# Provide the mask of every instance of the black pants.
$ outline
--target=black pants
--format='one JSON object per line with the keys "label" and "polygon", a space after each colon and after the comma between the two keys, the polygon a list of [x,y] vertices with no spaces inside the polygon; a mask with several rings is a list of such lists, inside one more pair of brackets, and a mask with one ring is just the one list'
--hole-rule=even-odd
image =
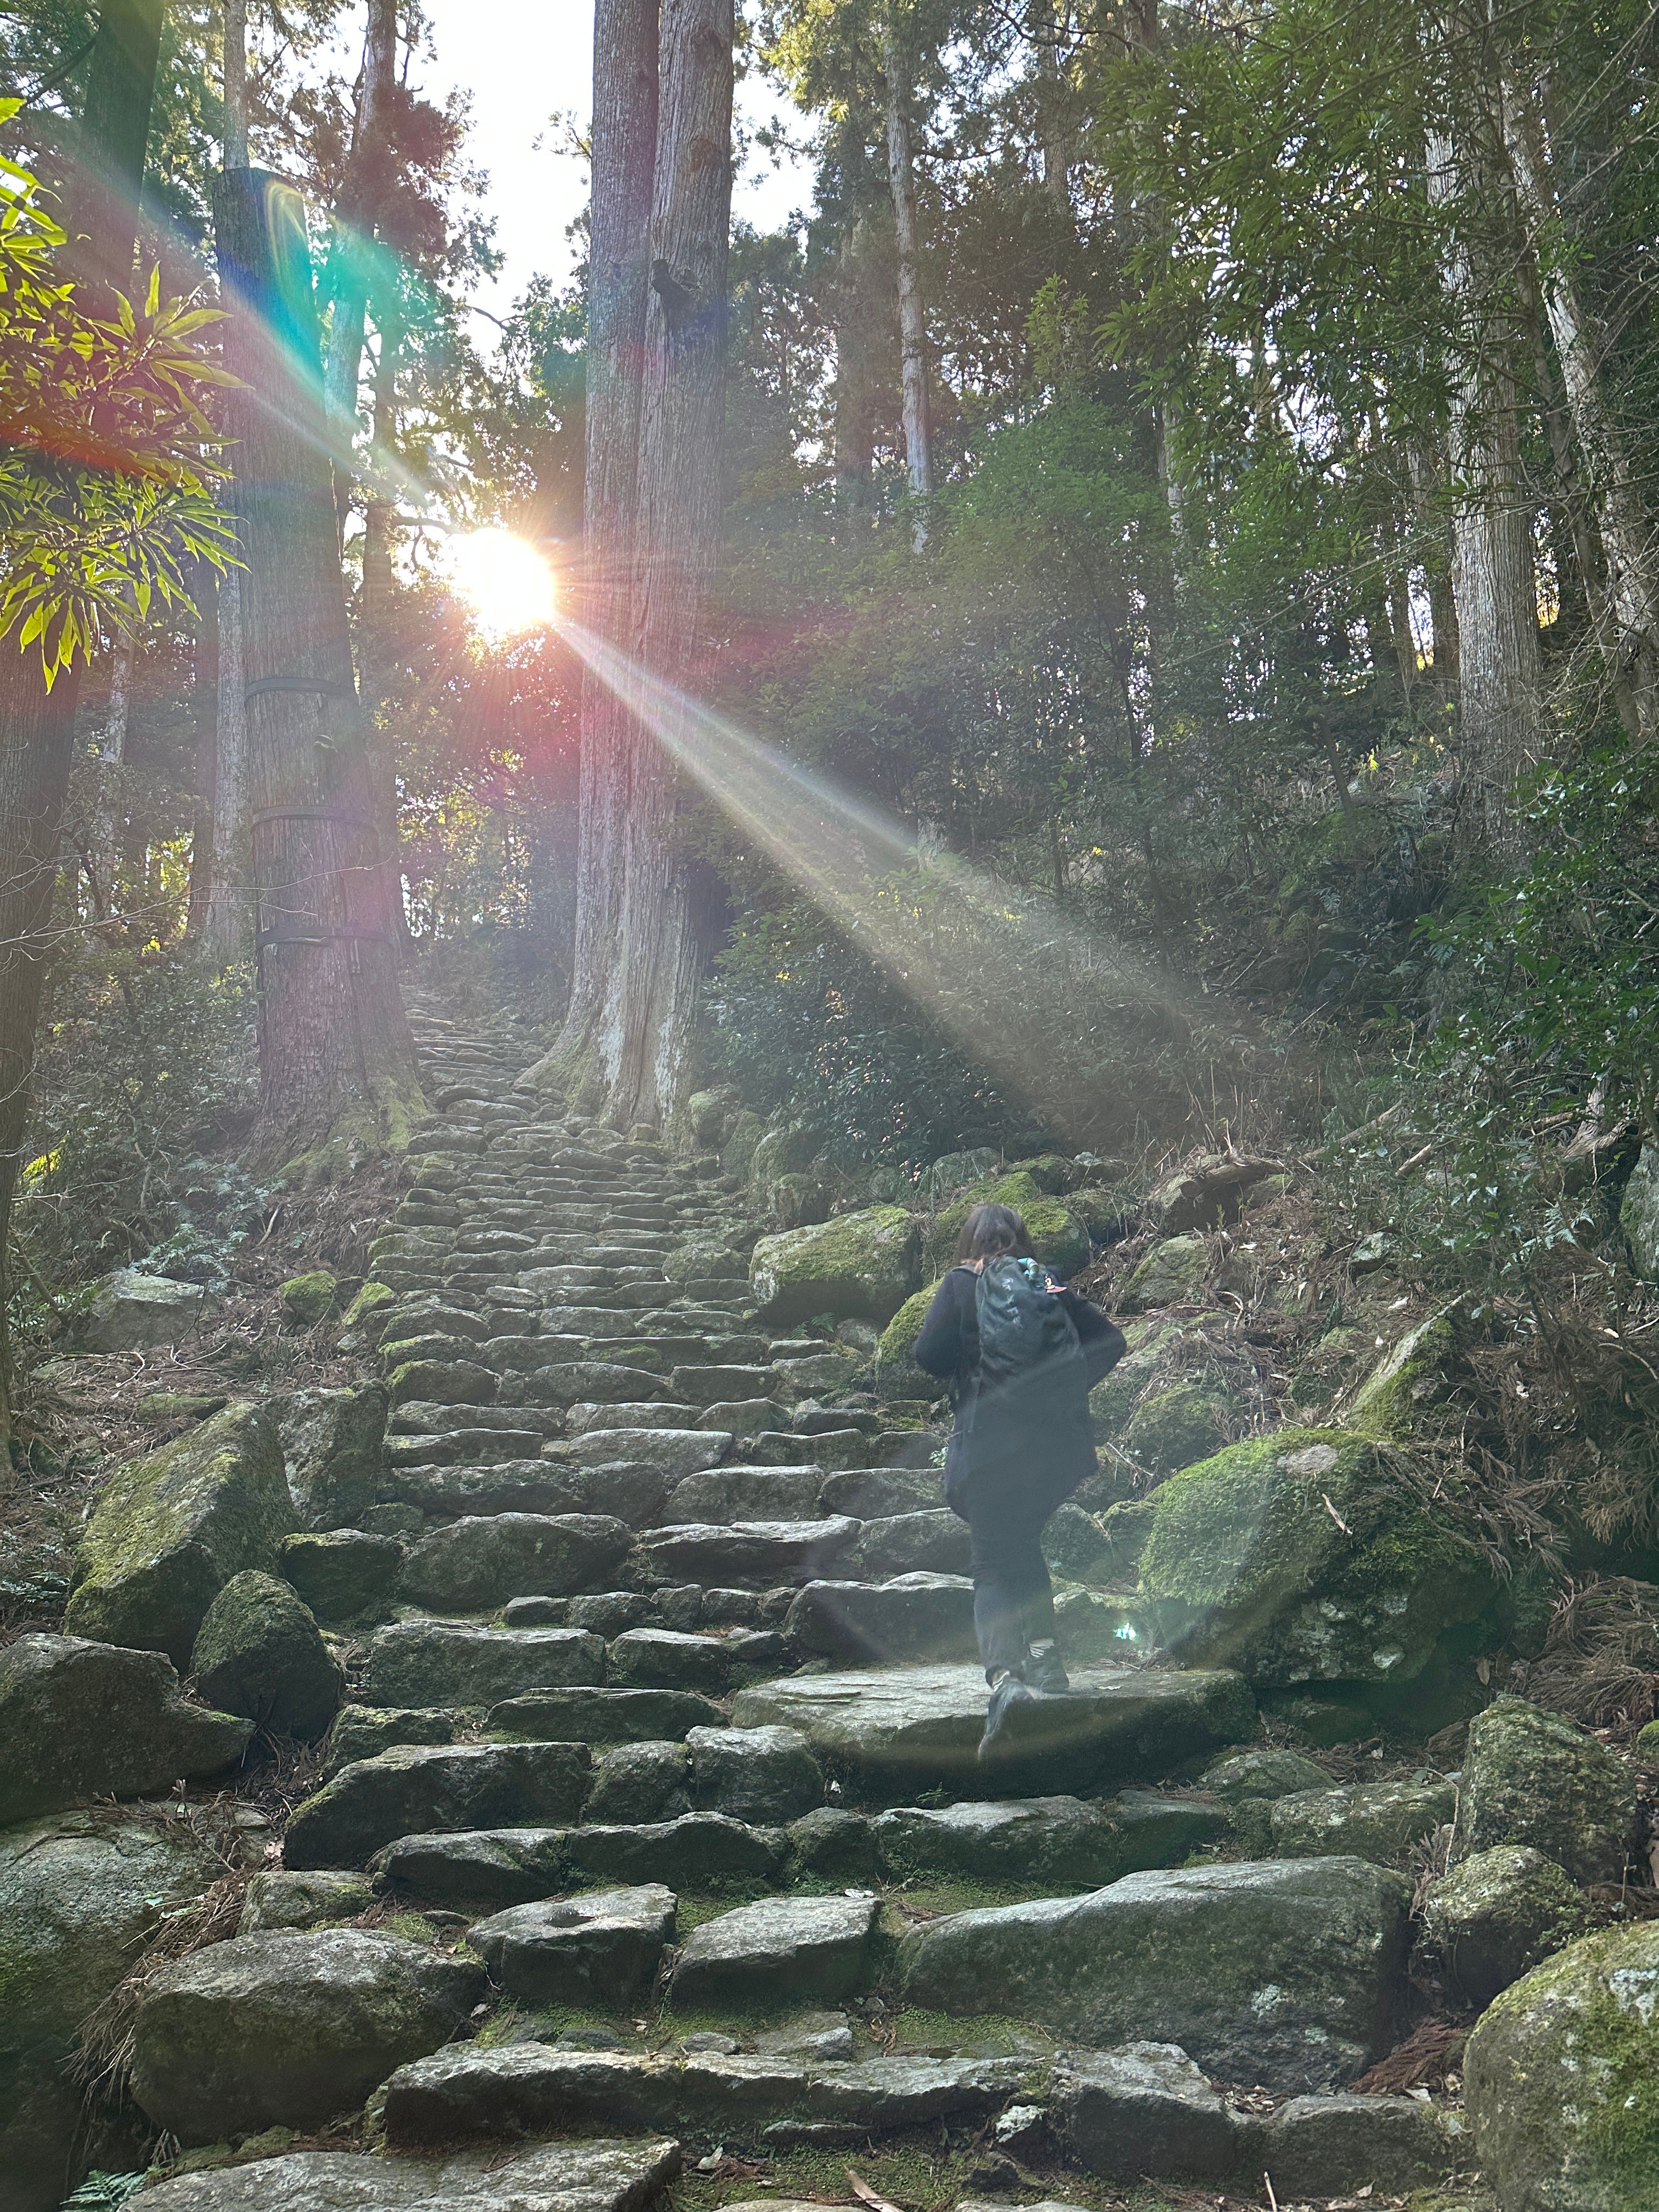
{"label": "black pants", "polygon": [[988,1491],[975,1485],[961,1507],[970,1528],[970,1568],[974,1586],[974,1618],[979,1652],[988,1680],[1002,1671],[1015,1671],[1024,1665],[1031,1642],[1056,1637],[1052,1586],[1041,1545],[1041,1532],[1060,1499],[1030,1491]]}

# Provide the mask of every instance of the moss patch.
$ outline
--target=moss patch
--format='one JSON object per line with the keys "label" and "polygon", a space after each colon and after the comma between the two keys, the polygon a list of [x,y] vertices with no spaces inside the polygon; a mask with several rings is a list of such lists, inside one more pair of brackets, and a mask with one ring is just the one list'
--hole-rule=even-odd
{"label": "moss patch", "polygon": [[877,1348],[875,1368],[877,1391],[885,1398],[933,1399],[941,1393],[941,1383],[917,1366],[913,1349],[942,1277],[909,1297],[884,1329]]}
{"label": "moss patch", "polygon": [[1067,1276],[1086,1263],[1090,1249],[1089,1232],[1066,1204],[1045,1192],[1030,1172],[1023,1170],[969,1186],[935,1216],[928,1230],[926,1243],[926,1259],[939,1273],[951,1264],[962,1229],[975,1206],[990,1202],[1008,1206],[1024,1218],[1037,1258],[1060,1273]]}

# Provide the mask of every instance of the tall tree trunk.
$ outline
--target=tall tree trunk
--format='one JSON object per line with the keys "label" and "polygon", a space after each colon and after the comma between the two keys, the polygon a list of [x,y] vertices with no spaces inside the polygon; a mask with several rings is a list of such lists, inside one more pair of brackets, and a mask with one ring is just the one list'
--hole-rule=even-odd
{"label": "tall tree trunk", "polygon": [[[0,641],[0,1443],[12,1437],[12,1367],[8,1326],[10,1218],[27,1112],[43,981],[52,948],[51,916],[84,663],[61,672],[48,694],[35,649],[20,650],[9,636]],[[93,52],[69,216],[75,241],[66,257],[69,272],[83,276],[90,289],[129,287],[165,0],[107,0]]]}
{"label": "tall tree trunk", "polygon": [[89,859],[96,899],[101,900],[106,915],[114,912],[118,835],[114,807],[125,756],[130,722],[131,687],[136,655],[136,641],[130,630],[117,635],[112,650],[109,699],[99,745],[98,788]]}
{"label": "tall tree trunk", "polygon": [[195,653],[191,697],[196,737],[196,775],[186,934],[195,939],[205,931],[214,897],[214,830],[217,775],[218,697],[220,673],[220,608],[214,573],[207,563],[198,563],[192,593],[198,609],[199,626]]}
{"label": "tall tree trunk", "polygon": [[[594,29],[584,521],[580,606],[586,627],[618,646],[628,637],[635,544],[642,369],[649,295],[648,246],[659,118],[659,0],[597,0]],[[596,1046],[609,979],[617,963],[622,886],[622,828],[628,813],[631,725],[628,711],[610,687],[591,668],[584,674],[581,702],[577,881],[571,991],[561,1033],[551,1051],[521,1079],[524,1088],[566,1090],[595,1109],[604,1098]]]}
{"label": "tall tree trunk", "polygon": [[[651,275],[641,406],[638,489],[638,558],[631,622],[633,656],[657,679],[689,689],[695,682],[719,532],[731,201],[734,0],[664,0],[661,14],[659,112],[648,249]],[[617,946],[598,1036],[608,1117],[616,1127],[665,1127],[684,1087],[702,953],[677,828],[679,778],[659,735],[640,722],[632,730]]]}
{"label": "tall tree trunk", "polygon": [[1571,241],[1554,185],[1544,119],[1532,90],[1510,74],[1502,85],[1501,103],[1504,137],[1515,188],[1532,241],[1573,428],[1583,459],[1606,566],[1607,598],[1616,629],[1614,668],[1629,675],[1644,736],[1653,736],[1659,702],[1659,568],[1656,568],[1650,522],[1629,446],[1606,398],[1601,373],[1610,343],[1580,295],[1573,274]]}
{"label": "tall tree trunk", "polygon": [[224,111],[223,165],[226,168],[243,168],[248,166],[248,105],[246,52],[247,0],[223,0],[222,92]]}
{"label": "tall tree trunk", "polygon": [[361,93],[341,202],[335,216],[331,266],[331,313],[325,374],[329,414],[333,426],[336,502],[339,529],[343,535],[349,510],[359,386],[370,286],[367,246],[374,233],[378,215],[372,184],[374,160],[385,140],[389,100],[396,81],[397,0],[368,0]]}
{"label": "tall tree trunk", "polygon": [[834,471],[837,508],[852,515],[866,511],[870,506],[877,413],[875,368],[870,326],[870,219],[866,210],[848,206],[843,217],[835,286]]}
{"label": "tall tree trunk", "polygon": [[1069,30],[1070,0],[1032,0],[1028,31],[1035,58],[1039,133],[1042,149],[1044,187],[1057,212],[1070,224],[1073,215],[1070,190],[1071,129],[1067,91],[1061,60],[1061,49]]}
{"label": "tall tree trunk", "polygon": [[394,502],[385,495],[382,459],[394,451],[397,432],[397,390],[404,336],[403,326],[388,312],[380,330],[374,386],[373,447],[377,461],[366,506],[359,630],[363,708],[368,720],[379,836],[389,863],[393,918],[401,953],[411,950],[398,861],[398,807],[392,732],[383,724],[390,688],[395,598],[394,566]]}
{"label": "tall tree trunk", "polygon": [[[1457,328],[1450,378],[1450,460],[1454,495],[1452,586],[1459,640],[1460,840],[1468,850],[1510,865],[1520,858],[1523,842],[1510,803],[1516,781],[1542,756],[1541,671],[1530,503],[1522,484],[1516,335],[1480,224],[1490,223],[1495,209],[1490,167],[1478,151],[1480,117],[1472,112],[1466,148],[1437,126],[1429,133],[1426,149],[1430,198],[1449,221],[1443,277]],[[1463,83],[1459,93],[1471,111],[1478,110],[1480,88]]]}
{"label": "tall tree trunk", "polygon": [[[918,502],[930,499],[934,485],[929,362],[925,301],[921,281],[920,230],[910,111],[912,60],[894,19],[902,0],[890,0],[881,31],[881,64],[884,80],[885,133],[897,256],[897,291],[902,358],[902,410],[909,490]],[[928,533],[927,509],[921,506],[914,523],[913,541],[917,552],[926,547]]]}
{"label": "tall tree trunk", "polygon": [[397,939],[376,822],[369,753],[356,693],[324,431],[325,410],[303,204],[292,187],[258,170],[223,173],[215,191],[216,231],[232,315],[226,356],[246,388],[234,396],[237,495],[246,564],[244,620],[254,884],[258,904],[258,1034],[264,1150],[273,1158],[328,1143],[336,1155],[404,1142],[422,1102],[397,977]]}

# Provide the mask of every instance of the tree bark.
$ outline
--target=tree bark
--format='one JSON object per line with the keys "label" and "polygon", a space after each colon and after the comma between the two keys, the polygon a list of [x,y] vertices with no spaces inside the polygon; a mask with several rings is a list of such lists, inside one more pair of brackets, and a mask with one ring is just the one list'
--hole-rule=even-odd
{"label": "tree bark", "polygon": [[215,185],[215,231],[230,308],[226,356],[245,388],[234,395],[237,496],[246,566],[244,618],[264,1149],[273,1158],[326,1144],[335,1155],[404,1142],[422,1102],[400,994],[387,871],[376,829],[370,755],[356,699],[324,429],[325,418],[303,204],[295,189],[262,171],[225,172]]}
{"label": "tree bark", "polygon": [[[659,117],[659,0],[599,0],[595,9],[584,517],[579,609],[586,628],[620,646],[629,635],[636,527],[642,370],[649,293],[647,255]],[[591,668],[584,673],[581,702],[577,878],[571,989],[564,1021],[552,1050],[520,1079],[526,1089],[567,1091],[596,1110],[604,1099],[596,1045],[609,980],[617,961],[622,885],[622,827],[628,811],[631,723],[627,709]]]}
{"label": "tree bark", "polygon": [[837,508],[851,515],[866,511],[870,506],[877,416],[876,384],[870,327],[870,217],[866,210],[848,207],[843,217],[835,287],[834,471]]}
{"label": "tree bark", "polygon": [[1510,802],[1516,779],[1541,757],[1544,745],[1536,578],[1528,500],[1522,484],[1516,335],[1475,220],[1490,221],[1494,205],[1489,164],[1437,126],[1427,136],[1429,197],[1449,223],[1443,279],[1457,327],[1450,372],[1450,455],[1454,498],[1452,589],[1457,619],[1459,672],[1460,840],[1467,850],[1510,866],[1522,857],[1522,838]]}
{"label": "tree bark", "polygon": [[[890,0],[881,32],[881,64],[884,78],[885,133],[897,255],[897,289],[902,358],[902,411],[909,489],[914,499],[925,503],[934,489],[930,381],[926,311],[920,264],[920,228],[910,112],[910,60],[893,19],[899,0]],[[912,529],[915,550],[924,550],[929,535],[926,505],[919,506]]]}
{"label": "tree bark", "polygon": [[[641,404],[638,489],[638,558],[631,617],[631,654],[659,681],[692,688],[718,542],[731,208],[734,0],[664,0],[661,14],[659,109],[648,250],[650,278]],[[680,1100],[702,955],[676,824],[680,782],[660,733],[637,722],[629,734],[629,803],[623,829],[623,885],[617,958],[611,967],[599,1032],[599,1060],[612,1125],[663,1128]]]}
{"label": "tree bark", "polygon": [[378,213],[371,183],[374,156],[385,142],[388,103],[396,82],[397,0],[368,0],[361,93],[340,205],[335,216],[331,264],[332,312],[330,324],[325,375],[329,413],[333,427],[336,501],[339,528],[343,535],[349,511],[359,386],[369,291],[366,244],[373,236]]}
{"label": "tree bark", "polygon": [[73,230],[83,234],[70,257],[78,271],[91,281],[126,293],[131,290],[139,199],[167,0],[106,0],[100,13],[98,40],[93,52],[81,126],[79,168],[70,209]]}
{"label": "tree bark", "polygon": [[1571,242],[1553,181],[1544,119],[1533,94],[1510,74],[1502,82],[1501,103],[1504,137],[1517,197],[1531,238],[1573,428],[1583,460],[1606,567],[1607,599],[1617,633],[1613,646],[1615,672],[1630,676],[1643,736],[1654,735],[1659,682],[1659,574],[1654,562],[1650,522],[1627,443],[1607,400],[1601,375],[1609,342],[1581,297],[1573,275]]}
{"label": "tree bark", "polygon": [[1071,119],[1068,111],[1067,90],[1061,63],[1061,47],[1069,30],[1070,0],[1033,0],[1028,31],[1035,57],[1038,109],[1038,127],[1042,152],[1044,187],[1058,214],[1069,224],[1073,215],[1070,193]]}
{"label": "tree bark", "polygon": [[247,0],[223,0],[222,93],[224,110],[223,166],[229,170],[248,167],[248,104],[246,55],[246,27]]}
{"label": "tree bark", "polygon": [[98,789],[89,857],[94,900],[106,916],[114,912],[118,830],[115,817],[115,801],[125,756],[131,712],[131,697],[137,641],[129,630],[118,635],[113,643],[109,697],[99,746]]}
{"label": "tree bark", "polygon": [[214,572],[205,563],[198,564],[193,586],[199,622],[195,655],[191,697],[196,733],[196,777],[186,933],[194,939],[205,931],[214,897],[214,832],[217,777],[218,696],[220,675],[220,607]]}

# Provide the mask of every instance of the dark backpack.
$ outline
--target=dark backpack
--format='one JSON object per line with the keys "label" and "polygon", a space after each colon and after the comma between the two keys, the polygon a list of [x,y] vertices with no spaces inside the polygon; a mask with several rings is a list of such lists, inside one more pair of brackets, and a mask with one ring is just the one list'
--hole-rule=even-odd
{"label": "dark backpack", "polygon": [[1079,1333],[1063,1300],[1048,1288],[1048,1273],[1034,1260],[1007,1255],[988,1261],[978,1274],[975,1296],[979,1350],[976,1395],[980,1400],[1011,1397],[1022,1386],[1039,1381],[1045,1396],[1054,1389],[1064,1390],[1074,1377],[1079,1388],[1084,1377],[1084,1359]]}

